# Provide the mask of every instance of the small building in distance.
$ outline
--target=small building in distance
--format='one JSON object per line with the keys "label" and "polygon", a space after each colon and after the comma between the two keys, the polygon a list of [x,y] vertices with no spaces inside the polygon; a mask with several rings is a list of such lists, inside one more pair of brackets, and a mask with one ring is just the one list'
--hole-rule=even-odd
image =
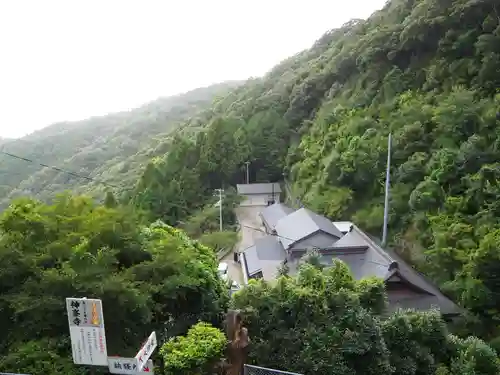
{"label": "small building in distance", "polygon": [[240,205],[243,206],[268,206],[280,202],[281,188],[279,183],[254,183],[252,184],[237,184],[237,190],[238,194],[244,198]]}

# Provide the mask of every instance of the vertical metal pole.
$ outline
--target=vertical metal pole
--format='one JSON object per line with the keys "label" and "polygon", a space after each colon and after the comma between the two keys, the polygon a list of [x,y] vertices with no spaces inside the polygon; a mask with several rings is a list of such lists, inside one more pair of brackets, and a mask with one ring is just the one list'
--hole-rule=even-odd
{"label": "vertical metal pole", "polygon": [[222,214],[222,204],[223,206],[222,200],[222,196],[223,188],[219,189],[219,207],[220,225],[220,230],[222,233],[223,229]]}
{"label": "vertical metal pole", "polygon": [[391,151],[391,133],[389,133],[388,142],[388,149],[387,160],[386,173],[385,192],[384,215],[384,219],[382,239],[382,245],[385,246],[387,241],[387,237],[388,215],[389,209],[390,179],[390,173]]}
{"label": "vertical metal pole", "polygon": [[249,184],[249,166],[250,162],[248,161],[245,162],[246,166],[246,183]]}

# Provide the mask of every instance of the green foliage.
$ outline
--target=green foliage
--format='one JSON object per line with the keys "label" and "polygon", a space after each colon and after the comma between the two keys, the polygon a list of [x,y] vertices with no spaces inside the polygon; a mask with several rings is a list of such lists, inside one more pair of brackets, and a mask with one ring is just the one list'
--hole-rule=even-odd
{"label": "green foliage", "polygon": [[493,349],[475,337],[461,339],[450,334],[438,311],[419,312],[411,311],[400,311],[388,316],[381,316],[385,309],[385,291],[383,281],[376,279],[366,279],[355,282],[344,263],[336,261],[331,268],[320,269],[308,263],[302,265],[296,278],[282,277],[274,284],[253,280],[248,287],[234,294],[232,304],[243,311],[245,325],[248,329],[252,342],[249,359],[257,365],[294,371],[305,374],[327,373],[334,374],[367,374],[403,375],[468,374],[483,375],[498,374],[500,363]]}
{"label": "green foliage", "polygon": [[391,364],[395,370],[395,374],[407,375],[420,374],[434,374],[439,364],[448,360],[447,343],[448,333],[447,329],[438,312],[425,312],[421,313],[400,311],[391,316],[381,324],[384,337],[391,354]]}
{"label": "green foliage", "polygon": [[[134,112],[90,120],[71,130],[65,123],[25,138],[33,144],[27,156],[21,143],[1,143],[7,150],[49,164],[58,164],[124,187],[134,186],[134,190],[119,200],[148,213],[148,218],[183,227],[193,236],[214,247],[220,246],[215,234],[218,222],[213,191],[246,181],[245,162],[249,162],[250,182],[276,181],[286,177],[297,199],[335,220],[351,219],[373,234],[380,234],[383,217],[383,200],[388,135],[392,134],[391,190],[389,220],[390,243],[407,258],[423,260],[417,265],[474,315],[471,320],[482,324],[465,324],[487,340],[498,337],[500,208],[500,115],[500,48],[500,13],[495,0],[393,0],[367,20],[353,20],[321,37],[311,48],[279,64],[262,79],[252,79],[215,101],[212,108],[187,122],[181,131],[151,142],[151,137],[167,132],[207,104],[206,91],[194,103],[182,96],[172,99],[165,112],[147,106]],[[146,331],[122,329],[132,321],[139,327],[168,326],[167,332],[182,334],[199,319],[214,321],[226,301],[221,282],[217,276],[213,251],[163,223],[147,227],[131,209],[120,206],[108,195],[105,207],[97,207],[84,198],[61,198],[48,207],[30,199],[13,204],[0,218],[0,313],[5,320],[16,323],[0,333],[1,363],[14,363],[18,358],[7,349],[29,350],[47,339],[61,339],[66,329],[60,319],[63,297],[72,294],[101,296],[115,317],[110,347],[126,351]],[[498,364],[491,349],[479,339],[452,338],[436,314],[398,313],[382,323],[378,320],[386,301],[380,280],[354,281],[342,263],[323,269],[311,256],[297,278],[281,277],[275,286],[257,281],[235,295],[233,303],[244,310],[253,340],[252,358],[261,364],[306,373],[357,374],[498,374]],[[9,180],[0,180],[0,193],[10,197],[24,192],[45,196],[76,181],[67,175],[9,160],[1,165]],[[229,229],[233,229],[232,207],[226,203],[223,214]],[[80,188],[97,193],[99,184],[79,182]],[[49,345],[44,355],[58,357],[58,349]],[[147,165],[136,183],[142,164]]]}
{"label": "green foliage", "polygon": [[[234,294],[233,305],[244,312],[244,319],[252,341],[250,357],[251,361],[259,365],[307,374],[319,373],[342,374],[390,374],[389,353],[384,342],[377,318],[372,315],[363,306],[364,301],[375,299],[375,293],[369,292],[372,296],[366,299],[365,292],[368,288],[358,287],[358,283],[352,278],[346,265],[341,262],[336,262],[333,267],[320,270],[307,263],[302,266],[297,278],[281,277],[275,285],[260,281],[252,281],[249,286]],[[382,305],[385,297],[382,287],[378,297]]]}
{"label": "green foliage", "polygon": [[226,338],[223,332],[207,323],[200,322],[190,328],[186,336],[177,337],[163,344],[160,350],[160,355],[164,358],[165,374],[169,375],[186,374],[184,375],[212,374],[216,364],[222,359],[226,345]]}
{"label": "green foliage", "polygon": [[[159,162],[156,172],[147,170],[145,174],[162,176],[149,206],[136,199],[140,208],[160,207],[157,216],[172,224],[204,206],[211,197],[213,189],[245,181],[245,162],[250,161],[251,181],[274,181],[286,176],[296,200],[335,220],[353,220],[365,230],[378,237],[383,223],[385,174],[388,136],[392,133],[391,188],[389,219],[389,243],[407,259],[419,261],[416,265],[460,303],[482,319],[486,340],[498,336],[496,292],[494,265],[497,259],[492,233],[500,229],[500,169],[499,96],[500,36],[499,11],[495,1],[445,0],[405,1],[393,0],[366,21],[354,20],[325,34],[309,49],[283,62],[262,78],[249,81],[216,103],[202,130],[194,137],[177,140],[166,157]],[[138,187],[134,195],[138,197],[154,188],[149,184],[146,188]]]}
{"label": "green foliage", "polygon": [[450,338],[450,342],[452,350],[452,355],[450,369],[450,374],[457,375],[461,374],[472,375],[492,375],[500,373],[500,362],[495,351],[481,340],[474,337],[470,337],[466,339],[462,339],[451,336]]}
{"label": "green foliage", "polygon": [[108,191],[105,196],[104,202],[104,206],[108,207],[109,208],[113,208],[117,206],[118,204],[118,203],[112,192]]}
{"label": "green foliage", "polygon": [[385,174],[388,136],[392,133],[391,189],[389,219],[389,244],[408,259],[418,261],[417,266],[481,321],[482,327],[467,325],[467,329],[487,340],[499,336],[496,272],[500,207],[500,167],[499,108],[500,24],[495,1],[407,1],[393,0],[366,21],[354,20],[325,34],[309,49],[283,62],[261,79],[252,79],[215,103],[203,129],[195,136],[176,141],[168,155],[158,162],[156,170],[146,170],[144,176],[164,176],[144,187],[138,186],[135,197],[154,190],[153,204],[143,205],[140,199],[133,200],[140,208],[161,207],[155,215],[172,224],[203,208],[211,198],[213,189],[245,182],[245,162],[249,161],[251,182],[286,179],[292,183],[290,201],[299,201],[334,220],[352,220],[373,235],[379,235],[383,223]]}
{"label": "green foliage", "polygon": [[184,334],[191,325],[201,319],[214,323],[219,322],[228,300],[227,291],[217,272],[217,261],[212,250],[189,238],[181,231],[161,223],[143,225],[133,211],[123,207],[111,208],[95,205],[88,197],[59,196],[50,206],[28,198],[15,202],[0,216],[0,307],[2,322],[6,322],[0,334],[0,371],[15,371],[28,373],[75,374],[81,373],[72,364],[65,307],[65,297],[87,296],[102,299],[106,327],[108,352],[132,357],[136,352],[138,344],[153,330],[163,332],[166,327],[168,335]]}
{"label": "green foliage", "polygon": [[215,251],[226,250],[234,248],[238,241],[238,233],[231,231],[224,231],[220,232],[205,233],[199,237],[199,242]]}
{"label": "green foliage", "polygon": [[[220,208],[218,205],[218,197],[217,195],[211,199],[210,203],[206,205],[201,209],[196,211],[185,221],[181,222],[181,227],[185,230],[187,234],[194,238],[198,238],[203,234],[218,231],[220,230]],[[227,189],[222,201],[222,217],[223,229],[228,231],[236,229],[237,221],[235,213],[235,209],[240,201],[241,199],[234,190]]]}
{"label": "green foliage", "polygon": [[38,341],[30,341],[20,344],[16,347],[11,347],[11,353],[0,359],[0,368],[5,371],[17,371],[28,374],[42,374],[47,373],[56,374],[79,375],[85,374],[85,369],[74,366],[71,356],[67,350],[67,339],[58,345],[56,340],[45,340]]}

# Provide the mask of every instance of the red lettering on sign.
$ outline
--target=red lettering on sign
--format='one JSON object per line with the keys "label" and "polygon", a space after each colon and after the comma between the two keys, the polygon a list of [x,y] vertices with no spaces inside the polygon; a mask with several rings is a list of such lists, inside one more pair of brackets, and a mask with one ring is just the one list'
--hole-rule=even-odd
{"label": "red lettering on sign", "polygon": [[103,353],[104,353],[104,345],[103,338],[102,334],[99,334],[99,342],[100,352]]}

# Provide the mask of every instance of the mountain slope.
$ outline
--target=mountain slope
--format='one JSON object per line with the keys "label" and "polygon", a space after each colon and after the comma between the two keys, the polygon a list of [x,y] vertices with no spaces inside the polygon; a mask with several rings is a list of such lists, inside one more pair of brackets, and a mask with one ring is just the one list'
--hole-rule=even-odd
{"label": "mountain slope", "polygon": [[106,186],[101,184],[42,167],[39,163],[69,170],[116,187],[111,189],[119,192],[134,185],[142,169],[142,165],[154,156],[163,154],[167,147],[165,143],[166,135],[188,120],[195,121],[194,116],[209,107],[216,97],[237,86],[239,82],[226,82],[174,96],[159,99],[134,110],[89,119],[73,123],[61,123],[50,126],[17,140],[8,140],[0,142],[0,150],[34,161],[31,163],[0,153],[0,198],[5,202],[16,195],[34,195],[41,198],[48,198],[56,192],[67,189],[99,195]]}
{"label": "mountain slope", "polygon": [[[196,138],[176,138],[167,156],[149,164],[135,192],[132,202],[175,224],[210,198],[214,189],[245,181],[245,162],[250,161],[251,181],[279,180],[285,175],[291,182],[294,195],[310,207],[336,220],[351,219],[376,236],[382,232],[385,169],[388,134],[393,134],[391,177],[390,242],[404,256],[414,261],[462,304],[488,321],[499,316],[500,299],[497,292],[500,258],[497,250],[500,246],[500,114],[500,94],[500,7],[497,0],[393,0],[367,20],[355,20],[325,34],[311,48],[281,63],[261,79],[249,81],[215,104],[212,117]],[[487,335],[500,333],[492,330]]]}

